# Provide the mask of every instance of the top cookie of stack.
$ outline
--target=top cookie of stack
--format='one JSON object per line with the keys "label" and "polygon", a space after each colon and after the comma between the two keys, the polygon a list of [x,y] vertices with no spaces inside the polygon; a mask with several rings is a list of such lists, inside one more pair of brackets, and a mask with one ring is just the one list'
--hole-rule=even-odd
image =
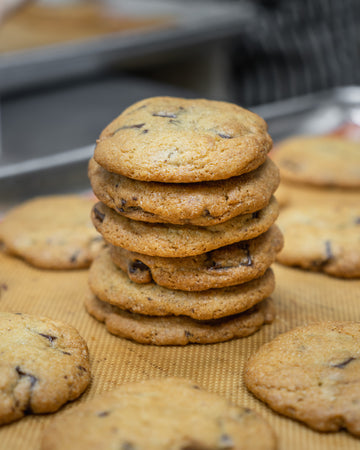
{"label": "top cookie of stack", "polygon": [[[92,292],[102,301],[128,311],[155,317],[173,315],[187,316],[198,321],[223,318],[249,310],[272,292],[274,283],[270,266],[282,245],[282,235],[273,224],[278,214],[278,207],[273,195],[279,183],[279,171],[267,155],[272,145],[265,121],[255,114],[233,104],[202,99],[191,100],[166,97],[154,97],[139,102],[131,106],[105,128],[97,142],[94,157],[89,164],[89,176],[94,193],[101,201],[92,209],[93,224],[110,245],[110,251],[91,266],[89,282]],[[100,305],[88,304],[88,310],[103,321],[110,310],[99,311]],[[122,269],[137,286],[127,282],[122,275],[116,276],[118,268]],[[233,288],[231,306],[225,305],[229,292],[222,291],[230,286]],[[114,283],[122,286],[117,293],[108,287]],[[155,286],[149,302],[149,286]],[[188,291],[198,291],[190,300]],[[213,299],[206,302],[211,290]],[[208,253],[222,248],[220,253]],[[246,301],[235,301],[242,296]],[[142,291],[142,283],[148,286]]]}

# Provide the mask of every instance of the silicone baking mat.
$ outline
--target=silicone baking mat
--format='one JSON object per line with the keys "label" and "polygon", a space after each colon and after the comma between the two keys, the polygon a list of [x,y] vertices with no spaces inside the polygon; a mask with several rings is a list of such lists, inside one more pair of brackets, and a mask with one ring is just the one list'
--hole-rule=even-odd
{"label": "silicone baking mat", "polygon": [[275,413],[251,395],[243,385],[243,369],[245,361],[261,345],[277,335],[298,325],[315,320],[360,320],[360,280],[343,280],[316,273],[274,265],[277,284],[273,297],[277,310],[277,316],[274,322],[249,337],[211,345],[195,345],[162,347],[141,345],[109,334],[104,326],[86,313],[83,304],[87,289],[88,270],[70,271],[53,271],[36,269],[17,258],[0,253],[0,310],[36,314],[68,322],[77,328],[88,344],[91,357],[92,383],[82,397],[53,414],[38,416],[28,416],[17,422],[0,427],[0,450],[21,449],[34,450],[39,448],[43,428],[58,414],[126,382],[158,377],[178,376],[193,380],[206,388],[242,405],[252,408],[265,417],[274,429],[278,439],[278,448],[283,450],[310,449],[315,450],[360,449],[360,441],[344,431],[336,433],[321,433],[313,431],[304,425]]}

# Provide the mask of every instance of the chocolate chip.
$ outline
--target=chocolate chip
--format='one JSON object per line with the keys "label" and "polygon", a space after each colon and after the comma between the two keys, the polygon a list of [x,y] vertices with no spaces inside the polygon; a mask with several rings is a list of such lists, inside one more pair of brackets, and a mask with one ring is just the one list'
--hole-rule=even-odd
{"label": "chocolate chip", "polygon": [[341,368],[341,369],[348,365],[351,362],[357,358],[351,357],[349,357],[349,358],[338,364],[332,365],[330,366],[332,367]]}
{"label": "chocolate chip", "polygon": [[32,375],[21,370],[22,369],[18,366],[17,365],[15,369],[21,378],[24,377],[28,377],[30,381],[30,384],[31,388],[35,385],[38,380],[35,376]]}
{"label": "chocolate chip", "polygon": [[230,435],[224,433],[220,435],[219,442],[219,446],[222,448],[233,448],[234,444],[234,442]]}
{"label": "chocolate chip", "polygon": [[246,261],[244,262],[240,262],[240,265],[243,266],[252,266],[252,260],[250,252],[249,245],[247,242],[243,242],[239,243],[240,248],[246,252],[245,259],[246,257]]}
{"label": "chocolate chip", "polygon": [[142,261],[138,260],[134,260],[136,261],[131,261],[129,264],[129,269],[128,267],[129,273],[134,273],[138,271],[149,271],[149,267],[145,265]]}
{"label": "chocolate chip", "polygon": [[148,129],[144,129],[142,132],[142,134],[147,134],[149,130]]}
{"label": "chocolate chip", "polygon": [[226,139],[230,139],[234,137],[226,133],[218,133],[218,137],[219,135],[220,137]]}
{"label": "chocolate chip", "polygon": [[41,333],[38,334],[43,337],[44,337],[50,341],[50,343],[54,343],[52,342],[58,338],[55,336],[45,334]]}
{"label": "chocolate chip", "polygon": [[112,136],[116,134],[118,132],[122,130],[129,129],[138,129],[142,128],[145,124],[146,123],[139,123],[141,124],[127,125],[126,125],[115,130],[112,134]]}
{"label": "chocolate chip", "polygon": [[355,224],[358,225],[360,224],[360,217],[356,217],[354,221]]}
{"label": "chocolate chip", "polygon": [[127,441],[123,442],[121,446],[121,450],[134,450],[135,448],[135,446],[130,442]]}
{"label": "chocolate chip", "polygon": [[260,217],[260,211],[256,211],[252,213],[252,218],[256,219]]}
{"label": "chocolate chip", "polygon": [[70,262],[73,263],[74,263],[78,260],[77,259],[81,252],[79,251],[81,250],[77,250],[70,258]]}
{"label": "chocolate chip", "polygon": [[95,207],[93,209],[95,217],[101,222],[103,222],[104,218],[105,218],[105,214],[101,212]]}
{"label": "chocolate chip", "polygon": [[161,112],[157,113],[153,113],[152,116],[156,117],[173,118],[177,118],[176,114],[167,112]]}
{"label": "chocolate chip", "polygon": [[110,413],[110,411],[102,411],[96,414],[98,415],[96,416],[101,417],[105,417],[109,415]]}
{"label": "chocolate chip", "polygon": [[87,369],[80,365],[77,366],[77,367],[80,371],[87,372]]}
{"label": "chocolate chip", "polygon": [[331,241],[327,240],[325,243],[326,256],[327,260],[327,261],[333,258],[334,256],[332,252],[331,245]]}
{"label": "chocolate chip", "polygon": [[71,356],[71,353],[64,351],[61,352],[65,355],[67,355]]}
{"label": "chocolate chip", "polygon": [[186,330],[185,329],[184,333],[187,338],[189,338],[193,336],[194,335],[190,332]]}

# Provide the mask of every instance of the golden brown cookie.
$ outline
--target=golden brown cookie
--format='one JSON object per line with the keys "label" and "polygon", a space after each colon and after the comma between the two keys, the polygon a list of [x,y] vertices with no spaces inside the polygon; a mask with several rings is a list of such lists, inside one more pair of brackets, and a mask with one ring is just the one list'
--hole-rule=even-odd
{"label": "golden brown cookie", "polygon": [[24,259],[35,266],[48,269],[76,269],[88,267],[96,254],[104,245],[103,240],[94,228],[91,222],[90,215],[91,209],[94,204],[94,200],[75,195],[60,195],[39,197],[29,200],[16,207],[7,213],[0,225],[0,241],[4,242],[7,251]]}
{"label": "golden brown cookie", "polygon": [[249,409],[232,404],[226,399],[216,394],[208,392],[189,380],[172,378],[164,378],[125,384],[111,391],[98,396],[90,401],[70,410],[57,418],[45,429],[41,449],[46,450],[87,450],[91,448],[130,450],[179,450],[192,449],[275,450],[276,441],[273,431],[263,419]]}
{"label": "golden brown cookie", "polygon": [[278,224],[284,235],[284,248],[277,256],[277,260],[282,264],[301,267],[307,269],[321,271],[330,275],[347,278],[360,277],[360,198],[359,201],[345,204],[330,201],[322,204],[296,205],[290,206],[282,211],[278,220]]}
{"label": "golden brown cookie", "polygon": [[102,168],[94,159],[90,160],[88,173],[94,193],[102,202],[120,214],[132,219],[148,222],[161,222],[177,224],[190,224],[200,226],[208,226],[224,222],[240,214],[252,213],[265,207],[279,184],[279,171],[273,162],[268,157],[265,162],[252,172],[225,180],[199,183],[172,183],[144,182],[128,178],[118,174],[111,173]]}
{"label": "golden brown cookie", "polygon": [[251,335],[261,328],[265,324],[271,323],[275,316],[275,309],[271,299],[265,299],[248,310],[236,315],[233,315],[218,319],[203,321],[196,320],[185,316],[147,316],[129,312],[100,300],[91,293],[85,300],[86,311],[101,322],[104,322],[108,331],[117,336],[133,340],[142,344],[163,345],[185,345],[191,343],[206,344],[222,342]]}
{"label": "golden brown cookie", "polygon": [[184,315],[201,320],[214,319],[243,312],[272,294],[275,286],[273,271],[269,268],[264,275],[256,279],[240,285],[230,287],[193,292],[167,289],[154,283],[142,284],[133,283],[122,270],[117,268],[111,259],[108,248],[101,252],[90,267],[89,276],[89,285],[92,292],[100,299],[126,310],[140,314],[161,316],[168,315]]}
{"label": "golden brown cookie", "polygon": [[281,249],[283,245],[283,237],[278,227],[274,224],[269,230],[254,239],[240,242],[196,256],[179,258],[166,258],[146,255],[128,251],[120,247],[110,246],[110,253],[114,263],[128,274],[129,278],[136,283],[147,283],[153,280],[157,284],[172,289],[177,289],[189,291],[197,291],[240,284],[261,276],[271,264],[275,261],[276,255]]}
{"label": "golden brown cookie", "polygon": [[18,313],[0,312],[0,425],[20,419],[23,415],[54,412],[67,402],[76,399],[86,388],[90,381],[90,368],[88,351],[86,343],[74,328],[67,324],[42,317]]}
{"label": "golden brown cookie", "polygon": [[360,322],[320,322],[296,328],[280,335],[270,342],[262,346],[247,362],[244,375],[245,384],[255,395],[270,406],[275,411],[303,422],[315,430],[324,431],[337,431],[344,428],[356,436],[360,437]]}
{"label": "golden brown cookie", "polygon": [[323,186],[335,186],[351,188],[354,187],[360,187],[360,143],[338,137],[316,136],[296,136],[282,142],[274,150],[272,156],[273,159],[280,169],[281,178],[285,180]]}
{"label": "golden brown cookie", "polygon": [[119,215],[113,210],[100,202],[95,205],[92,211],[92,219],[95,227],[108,243],[124,248],[128,250],[153,256],[172,257],[180,257],[197,255],[243,240],[251,239],[267,231],[277,218],[279,210],[276,200],[273,196],[268,206],[256,212],[237,216],[223,223],[207,227],[186,226],[140,222]]}
{"label": "golden brown cookie", "polygon": [[138,102],[129,107],[103,130],[95,148],[94,159],[107,171],[120,174],[130,178],[146,181],[184,183],[226,179],[255,169],[264,162],[272,144],[265,121],[257,115],[234,104],[204,99],[189,99],[166,97],[153,97]]}

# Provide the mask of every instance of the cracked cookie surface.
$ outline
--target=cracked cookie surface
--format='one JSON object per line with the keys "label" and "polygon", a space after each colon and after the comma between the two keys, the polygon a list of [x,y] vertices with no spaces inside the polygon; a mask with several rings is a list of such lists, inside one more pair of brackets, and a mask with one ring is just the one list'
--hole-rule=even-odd
{"label": "cracked cookie surface", "polygon": [[90,381],[90,370],[88,350],[84,340],[74,328],[66,324],[46,318],[18,313],[0,312],[0,425],[17,420],[27,414],[33,414],[54,412],[67,402],[76,399],[86,388]]}
{"label": "cracked cookie surface", "polygon": [[284,235],[284,246],[282,250],[277,256],[277,261],[285,265],[296,266],[307,269],[325,272],[330,275],[347,278],[355,278],[360,277],[360,202],[347,202],[347,204],[336,202],[329,201],[321,205],[291,205],[281,211],[277,223]]}
{"label": "cracked cookie surface", "polygon": [[247,449],[260,450],[276,449],[276,438],[271,428],[264,419],[249,409],[231,403],[222,396],[207,391],[189,380],[177,378],[163,378],[124,384],[114,390],[100,395],[88,402],[64,414],[47,427],[44,433],[41,450],[105,448],[148,450],[223,449],[243,450]]}
{"label": "cracked cookie surface", "polygon": [[135,221],[119,215],[113,210],[100,202],[95,205],[92,210],[92,219],[95,227],[108,243],[136,252],[153,256],[170,257],[180,257],[198,255],[239,241],[253,238],[268,230],[277,218],[279,209],[276,199],[272,197],[269,204],[264,208],[256,212],[237,216],[223,223],[207,227],[201,227],[186,225],[176,225]]}
{"label": "cracked cookie surface", "polygon": [[189,343],[207,344],[227,341],[236,338],[246,337],[254,333],[264,325],[272,322],[275,316],[274,306],[271,299],[266,299],[258,303],[253,307],[239,314],[213,320],[203,321],[195,320],[185,316],[167,316],[159,317],[142,315],[123,310],[100,300],[93,295],[89,294],[85,301],[86,310],[100,322],[104,322],[107,329],[112,334],[144,344],[159,345],[185,345]]}
{"label": "cracked cookie surface", "polygon": [[161,222],[177,224],[189,224],[201,226],[208,226],[224,222],[240,214],[252,213],[265,207],[279,184],[279,172],[276,166],[269,158],[258,168],[251,172],[225,180],[196,183],[172,183],[144,182],[132,179],[106,171],[92,158],[89,163],[88,173],[93,190],[98,199],[118,213],[131,219],[149,222]]}
{"label": "cracked cookie surface", "polygon": [[305,183],[310,185],[348,187],[360,187],[360,143],[336,137],[316,136],[297,136],[279,143],[273,153],[272,157],[280,169],[281,178],[288,181]]}
{"label": "cracked cookie surface", "polygon": [[282,234],[276,225],[272,225],[269,230],[254,239],[240,242],[196,256],[179,258],[168,258],[149,256],[134,252],[129,252],[121,247],[109,246],[112,259],[115,264],[128,274],[129,278],[136,283],[147,283],[153,280],[157,284],[168,288],[189,291],[197,291],[234,285],[246,282],[261,276],[274,261],[283,244]]}
{"label": "cracked cookie surface", "polygon": [[89,273],[89,285],[92,292],[102,300],[126,310],[140,314],[160,316],[169,315],[184,315],[201,320],[214,319],[242,312],[271,295],[275,286],[273,273],[271,268],[267,269],[264,275],[256,279],[240,285],[194,292],[167,289],[154,283],[138,284],[131,281],[126,274],[113,263],[108,248],[100,253],[91,266]]}
{"label": "cracked cookie surface", "polygon": [[267,125],[264,120],[255,114],[234,104],[204,99],[187,99],[167,97],[153,97],[137,102],[128,108],[105,128],[100,136],[95,149],[94,158],[107,171],[117,173],[136,180],[180,183],[227,179],[255,169],[265,161],[267,154],[272,146],[272,141],[267,131]]}
{"label": "cracked cookie surface", "polygon": [[280,335],[264,345],[250,358],[245,367],[244,380],[248,389],[277,412],[298,420],[319,431],[337,431],[344,428],[356,436],[360,437],[360,322],[344,322],[330,321],[316,323],[294,329]]}
{"label": "cracked cookie surface", "polygon": [[3,241],[8,252],[21,257],[34,266],[47,269],[76,269],[88,267],[96,254],[104,245],[103,240],[94,228],[91,222],[90,215],[94,200],[75,195],[50,196],[37,197],[27,201],[9,211],[5,216],[0,224],[0,241]]}

